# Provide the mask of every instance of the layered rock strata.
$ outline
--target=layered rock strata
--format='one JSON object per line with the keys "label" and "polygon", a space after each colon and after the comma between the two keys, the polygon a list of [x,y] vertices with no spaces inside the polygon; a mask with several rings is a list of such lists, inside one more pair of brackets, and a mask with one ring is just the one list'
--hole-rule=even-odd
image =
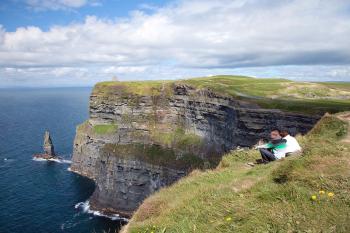
{"label": "layered rock strata", "polygon": [[71,170],[92,179],[96,182],[96,189],[90,201],[92,207],[108,212],[129,216],[146,197],[160,188],[171,184],[195,168],[199,168],[214,166],[224,153],[239,146],[244,147],[252,146],[261,138],[266,138],[270,130],[274,128],[289,128],[292,134],[304,134],[310,130],[320,117],[286,112],[272,109],[263,109],[254,103],[237,99],[205,89],[197,89],[191,86],[171,83],[147,86],[141,92],[139,87],[135,88],[119,82],[104,84],[98,84],[91,95],[90,100],[90,119],[77,128]]}

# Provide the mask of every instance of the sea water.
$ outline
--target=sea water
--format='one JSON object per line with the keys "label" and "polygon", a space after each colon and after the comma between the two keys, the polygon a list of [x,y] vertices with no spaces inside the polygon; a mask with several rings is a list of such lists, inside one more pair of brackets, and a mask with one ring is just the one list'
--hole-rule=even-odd
{"label": "sea water", "polygon": [[[95,215],[84,206],[94,189],[94,184],[91,180],[68,171],[72,150],[76,126],[88,118],[88,102],[91,88],[49,88],[45,89],[0,89],[0,233],[45,233],[68,232],[80,233],[99,232],[117,232],[121,222],[117,220]],[[42,152],[43,137],[45,130],[49,130],[55,147],[56,153],[65,160],[59,161],[36,161],[31,158],[33,154]]]}

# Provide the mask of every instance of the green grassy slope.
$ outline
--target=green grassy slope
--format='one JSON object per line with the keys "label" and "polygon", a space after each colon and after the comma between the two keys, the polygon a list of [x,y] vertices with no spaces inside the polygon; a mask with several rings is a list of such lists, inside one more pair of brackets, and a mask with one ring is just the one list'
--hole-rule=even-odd
{"label": "green grassy slope", "polygon": [[323,83],[319,83],[326,86],[332,88],[348,91],[350,91],[350,82],[321,82]]}
{"label": "green grassy slope", "polygon": [[252,168],[245,164],[259,157],[258,152],[254,150],[236,151],[224,156],[219,166],[215,170],[201,171],[194,171],[190,175],[171,186],[163,189],[145,200],[123,232],[259,232],[350,232],[350,144],[341,140],[347,133],[348,123],[341,120],[333,114],[323,117],[310,133],[305,136],[298,138],[304,149],[303,157],[291,157],[265,165],[259,165]]}
{"label": "green grassy slope", "polygon": [[95,125],[94,124],[93,129],[96,134],[110,134],[115,133],[118,129],[118,125],[116,124],[106,124],[102,125]]}
{"label": "green grassy slope", "polygon": [[293,112],[310,113],[309,114],[330,112],[333,113],[346,110],[350,110],[350,83],[323,83],[295,82],[284,79],[269,79],[253,78],[241,76],[214,76],[174,81],[149,81],[127,82],[103,82],[96,85],[94,93],[98,95],[105,95],[116,94],[129,99],[131,95],[135,96],[148,95],[155,96],[159,95],[172,96],[172,86],[175,84],[186,84],[200,89],[202,88],[209,89],[217,93],[258,104],[262,107],[272,109],[280,109]]}

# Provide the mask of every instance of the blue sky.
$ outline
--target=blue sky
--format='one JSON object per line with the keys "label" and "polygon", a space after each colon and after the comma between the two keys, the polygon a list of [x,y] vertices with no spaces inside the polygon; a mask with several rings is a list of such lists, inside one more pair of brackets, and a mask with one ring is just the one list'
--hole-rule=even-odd
{"label": "blue sky", "polygon": [[27,3],[31,1],[19,0],[2,0],[0,3],[0,23],[5,27],[7,31],[15,31],[18,27],[33,26],[37,26],[44,30],[48,30],[51,26],[58,25],[66,25],[72,22],[83,22],[87,15],[94,15],[101,18],[127,17],[131,11],[137,10],[139,9],[151,12],[153,7],[159,7],[163,6],[168,2],[165,0],[154,0],[150,1],[130,0],[93,1],[91,4],[87,3],[80,7],[70,7],[58,9],[51,8],[49,7],[41,8],[40,3],[43,1],[40,1],[34,6]]}
{"label": "blue sky", "polygon": [[173,79],[220,74],[236,74],[260,77],[281,77],[301,81],[350,81],[350,2],[346,0],[327,1],[323,0],[283,0],[279,1],[261,0],[221,0],[217,1],[205,0],[154,0],[148,1],[120,0],[2,0],[0,6],[0,87],[19,86],[89,86],[99,81],[109,80],[115,75],[121,80]]}

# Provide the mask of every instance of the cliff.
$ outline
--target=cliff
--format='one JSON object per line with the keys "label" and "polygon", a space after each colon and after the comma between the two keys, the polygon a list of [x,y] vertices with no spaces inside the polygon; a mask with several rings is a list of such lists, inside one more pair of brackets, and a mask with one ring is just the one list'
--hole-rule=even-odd
{"label": "cliff", "polygon": [[308,134],[297,138],[303,148],[303,156],[293,156],[265,165],[249,166],[245,165],[260,156],[257,150],[236,150],[224,155],[221,162],[216,169],[201,171],[195,171],[175,184],[161,190],[145,200],[121,232],[125,233],[154,232],[255,232],[350,232],[350,171],[350,135],[349,130],[350,112],[333,115],[326,114]]}
{"label": "cliff", "polygon": [[[77,128],[71,170],[92,179],[96,182],[96,189],[90,200],[91,207],[109,213],[119,213],[125,216],[130,216],[146,197],[162,187],[170,185],[196,168],[206,168],[215,167],[219,162],[223,154],[239,146],[244,147],[252,146],[261,138],[266,138],[272,128],[288,127],[294,135],[298,133],[304,134],[310,130],[320,117],[322,112],[318,110],[311,115],[309,109],[315,110],[315,107],[304,106],[299,104],[296,112],[274,109],[275,105],[266,105],[262,104],[265,97],[249,96],[240,92],[231,93],[234,88],[227,88],[233,83],[239,82],[243,77],[226,77],[222,79],[207,79],[198,86],[198,79],[177,82],[165,81],[139,82],[107,82],[96,84],[90,98],[90,118]],[[276,98],[266,100],[274,102]],[[253,79],[243,78],[249,81]]]}

